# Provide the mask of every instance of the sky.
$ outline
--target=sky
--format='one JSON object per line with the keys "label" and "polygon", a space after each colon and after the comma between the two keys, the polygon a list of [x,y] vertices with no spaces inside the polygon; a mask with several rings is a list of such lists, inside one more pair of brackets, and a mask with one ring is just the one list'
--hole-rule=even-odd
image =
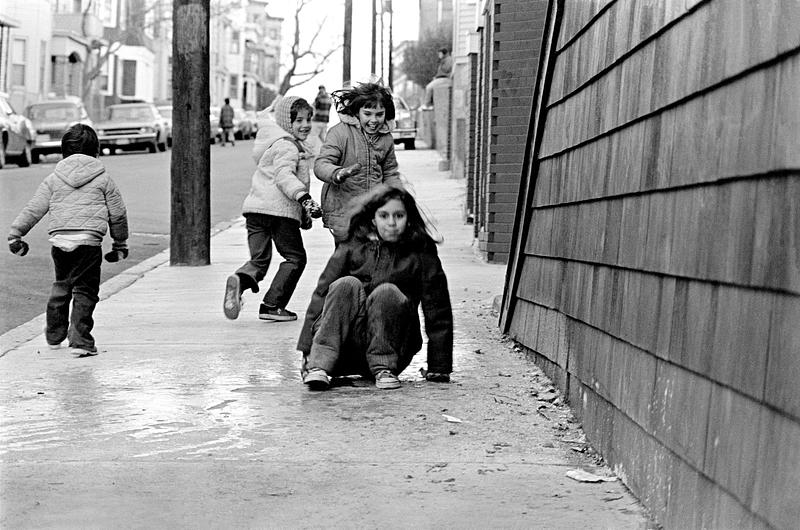
{"label": "sky", "polygon": [[[308,41],[320,23],[324,22],[324,27],[315,47],[322,53],[341,44],[344,21],[344,0],[313,0],[301,13],[301,43]],[[371,56],[371,20],[372,0],[352,0],[353,8],[351,71],[353,80],[358,82],[367,80],[370,74]],[[329,58],[325,66],[324,72],[307,82],[290,90],[287,94],[300,96],[313,101],[318,85],[324,84],[329,92],[342,87],[342,52],[340,48]],[[393,29],[393,40],[395,44],[405,40],[416,40],[419,26],[418,0],[393,0],[394,18]],[[284,61],[291,45],[294,31],[295,0],[276,0],[269,3],[267,10],[270,15],[285,18],[282,29]],[[384,43],[386,50],[384,57],[384,67],[385,81],[388,76],[388,29],[389,15],[386,13]],[[380,54],[376,58],[376,70],[380,71]],[[380,48],[380,19],[378,25],[378,45]],[[381,0],[377,0],[377,7],[380,11]],[[286,71],[282,68],[281,75]]]}

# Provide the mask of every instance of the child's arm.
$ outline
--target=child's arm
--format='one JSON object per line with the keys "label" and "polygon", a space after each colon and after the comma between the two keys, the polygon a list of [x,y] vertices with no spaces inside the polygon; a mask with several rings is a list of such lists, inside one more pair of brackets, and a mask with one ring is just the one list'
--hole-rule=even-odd
{"label": "child's arm", "polygon": [[344,179],[357,173],[362,167],[357,163],[346,168],[341,165],[345,162],[346,154],[344,150],[347,140],[347,131],[334,127],[329,132],[325,142],[322,146],[314,164],[314,172],[316,177],[323,182],[335,184],[340,184]]}
{"label": "child's arm", "polygon": [[[287,141],[277,141],[272,147],[275,151],[272,161],[275,184],[282,193],[292,200],[298,200],[304,195],[308,193],[308,187],[297,177],[296,173],[300,155],[298,148],[293,142]],[[265,152],[258,164],[258,171],[265,172],[266,159],[270,157]]]}
{"label": "child's arm", "polygon": [[453,330],[453,320],[447,280],[435,248],[420,252],[422,263],[422,298],[421,302],[425,323],[425,330],[428,337],[427,356],[429,380],[444,381],[450,378],[437,379],[436,376],[443,376],[452,373]]}
{"label": "child's arm", "polygon": [[115,182],[109,177],[108,182],[104,190],[104,196],[109,218],[109,226],[111,238],[115,242],[125,243],[129,236],[129,231],[126,208],[121,194]]}
{"label": "child's arm", "polygon": [[46,178],[39,186],[34,195],[14,220],[9,233],[9,241],[13,240],[19,240],[27,234],[43,217],[48,212],[52,191],[49,184],[49,178]]}

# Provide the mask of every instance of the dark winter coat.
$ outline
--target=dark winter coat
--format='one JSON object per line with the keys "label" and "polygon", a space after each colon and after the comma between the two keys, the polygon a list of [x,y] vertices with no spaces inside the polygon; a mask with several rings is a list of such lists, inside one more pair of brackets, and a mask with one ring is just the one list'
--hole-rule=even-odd
{"label": "dark winter coat", "polygon": [[[348,240],[337,247],[321,275],[306,314],[297,349],[307,354],[310,350],[313,338],[312,325],[320,317],[329,287],[335,280],[347,276],[354,276],[361,281],[368,296],[379,284],[392,283],[409,299],[415,315],[422,304],[428,342],[427,353],[428,371],[440,373],[452,373],[453,329],[452,311],[446,277],[438,256],[436,245],[431,242],[423,250],[408,242],[388,243],[376,238],[366,241]],[[423,346],[419,320],[415,319],[408,343],[415,353]]]}
{"label": "dark winter coat", "polygon": [[[341,122],[330,129],[314,165],[315,176],[324,183],[321,196],[323,215],[323,224],[332,230],[335,237],[342,240],[346,237],[349,226],[349,207],[350,201],[382,183],[403,188],[394,149],[394,141],[388,125],[383,127],[374,139],[369,139],[362,130],[357,118],[347,115],[340,115]],[[348,178],[340,184],[335,183],[333,179],[336,171],[360,162],[362,169],[359,173]]]}

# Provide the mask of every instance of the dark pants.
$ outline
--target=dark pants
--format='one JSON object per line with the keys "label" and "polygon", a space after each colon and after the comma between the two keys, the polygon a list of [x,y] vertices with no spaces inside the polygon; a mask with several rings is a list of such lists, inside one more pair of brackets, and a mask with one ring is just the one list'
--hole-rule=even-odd
{"label": "dark pants", "polygon": [[[69,253],[53,246],[51,251],[55,272],[55,279],[47,305],[45,334],[48,344],[59,344],[68,337],[69,347],[82,348],[91,351],[96,351],[94,339],[91,334],[94,323],[93,312],[98,301],[102,255],[102,249],[98,246],[80,246]],[[72,301],[71,315],[69,308],[70,301]]]}
{"label": "dark pants", "polygon": [[239,268],[236,272],[242,279],[242,288],[258,292],[258,283],[265,277],[272,258],[272,241],[274,241],[278,253],[284,258],[263,300],[267,306],[285,308],[290,300],[307,263],[307,258],[302,239],[299,221],[289,218],[253,213],[245,214],[249,248],[251,259]]}
{"label": "dark pants", "polygon": [[229,127],[222,127],[221,143],[224,145],[228,142],[235,145],[234,142],[233,126]]}
{"label": "dark pants", "polygon": [[331,375],[374,375],[383,370],[398,374],[407,367],[416,351],[411,345],[412,319],[418,318],[406,296],[393,283],[380,284],[368,297],[359,279],[348,276],[334,281],[329,288],[320,317],[314,325],[314,337],[307,363],[307,369],[321,368]]}

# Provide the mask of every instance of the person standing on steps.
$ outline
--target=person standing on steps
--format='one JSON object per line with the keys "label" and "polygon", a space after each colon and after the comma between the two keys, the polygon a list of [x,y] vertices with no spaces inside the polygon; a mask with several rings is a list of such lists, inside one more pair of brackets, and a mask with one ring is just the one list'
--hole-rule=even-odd
{"label": "person standing on steps", "polygon": [[424,109],[430,109],[433,105],[433,94],[436,87],[442,85],[452,75],[453,60],[448,48],[443,47],[438,50],[439,63],[433,80],[426,85],[423,106]]}

